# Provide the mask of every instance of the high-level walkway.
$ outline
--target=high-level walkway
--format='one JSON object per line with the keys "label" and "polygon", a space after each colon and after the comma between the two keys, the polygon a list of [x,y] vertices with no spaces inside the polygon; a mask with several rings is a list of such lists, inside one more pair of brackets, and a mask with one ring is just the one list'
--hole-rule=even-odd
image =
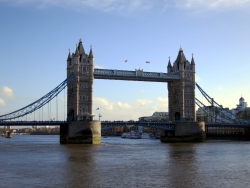
{"label": "high-level walkway", "polygon": [[175,80],[179,80],[181,79],[179,74],[177,73],[171,73],[151,72],[143,72],[145,71],[138,69],[140,70],[131,71],[121,70],[103,69],[99,69],[95,68],[94,71],[94,78],[96,79],[100,79],[119,80],[126,80],[141,81],[160,82],[167,82]]}

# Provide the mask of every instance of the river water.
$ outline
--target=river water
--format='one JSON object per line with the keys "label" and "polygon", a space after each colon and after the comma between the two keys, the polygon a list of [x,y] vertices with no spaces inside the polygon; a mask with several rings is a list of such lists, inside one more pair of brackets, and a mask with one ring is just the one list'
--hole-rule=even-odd
{"label": "river water", "polygon": [[50,136],[14,135],[10,140],[0,136],[0,187],[8,188],[9,187],[73,187],[95,188],[144,187],[176,187],[180,188],[185,187],[245,187],[250,187],[250,141],[233,141],[209,140],[204,143],[162,143],[157,139],[123,139],[119,137],[114,137],[102,138],[102,145],[59,145],[59,136]]}

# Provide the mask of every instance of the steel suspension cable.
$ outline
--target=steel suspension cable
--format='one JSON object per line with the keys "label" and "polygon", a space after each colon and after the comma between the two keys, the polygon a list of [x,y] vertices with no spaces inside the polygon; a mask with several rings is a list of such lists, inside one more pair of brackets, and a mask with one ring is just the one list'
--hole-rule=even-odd
{"label": "steel suspension cable", "polygon": [[50,101],[57,95],[73,80],[75,76],[73,76],[69,78],[64,80],[64,81],[51,91],[45,95],[41,98],[34,102],[20,109],[7,114],[3,115],[0,116],[0,120],[5,121],[5,120],[9,120],[24,116],[30,114],[45,105]]}

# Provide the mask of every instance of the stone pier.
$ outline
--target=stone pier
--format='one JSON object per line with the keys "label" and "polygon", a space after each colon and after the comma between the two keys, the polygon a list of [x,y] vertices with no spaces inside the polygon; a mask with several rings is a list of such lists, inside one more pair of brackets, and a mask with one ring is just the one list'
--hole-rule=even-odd
{"label": "stone pier", "polygon": [[202,142],[206,140],[205,125],[205,123],[203,122],[176,122],[175,124],[175,128],[174,132],[172,131],[162,131],[161,137],[161,141],[164,142]]}
{"label": "stone pier", "polygon": [[63,144],[100,144],[101,142],[101,122],[99,121],[72,121],[67,125],[61,126],[60,133],[60,143]]}

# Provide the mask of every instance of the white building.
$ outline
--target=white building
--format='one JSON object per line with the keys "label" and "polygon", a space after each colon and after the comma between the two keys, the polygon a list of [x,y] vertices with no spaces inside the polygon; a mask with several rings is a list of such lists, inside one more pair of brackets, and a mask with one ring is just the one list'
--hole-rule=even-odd
{"label": "white building", "polygon": [[237,107],[234,109],[232,109],[232,112],[234,115],[233,119],[235,119],[235,115],[239,113],[244,111],[245,110],[247,106],[247,101],[246,103],[244,99],[241,95],[241,98],[239,100],[239,104],[238,105],[236,104]]}
{"label": "white building", "polygon": [[[208,114],[201,109],[203,108],[199,108],[196,113],[197,119],[198,121],[213,122],[231,122],[231,120],[232,119],[236,119],[238,113],[245,111],[245,110],[247,106],[247,101],[246,103],[244,99],[242,96],[239,100],[239,104],[238,105],[236,104],[237,107],[235,109],[229,110],[229,108],[223,108],[221,109],[217,107],[211,106],[207,106],[205,109],[209,114],[213,116],[213,117],[206,115]],[[231,119],[229,118],[231,117]]]}

